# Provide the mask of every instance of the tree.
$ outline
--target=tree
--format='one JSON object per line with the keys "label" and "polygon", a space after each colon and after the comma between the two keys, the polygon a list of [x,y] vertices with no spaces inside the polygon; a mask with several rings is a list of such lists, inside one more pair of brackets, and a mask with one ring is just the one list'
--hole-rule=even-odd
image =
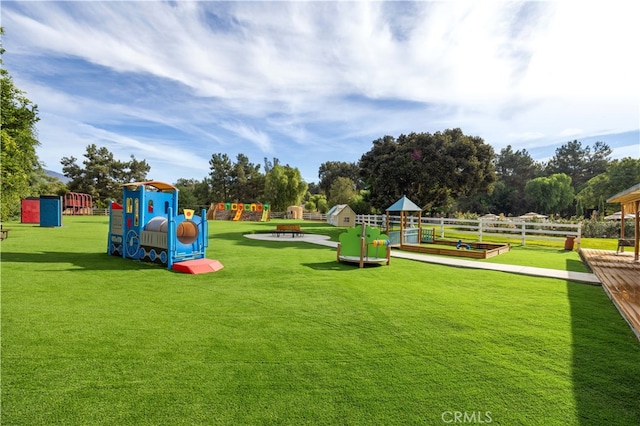
{"label": "tree", "polygon": [[117,181],[122,183],[139,182],[145,181],[147,174],[150,170],[150,167],[145,160],[139,161],[131,154],[129,162],[116,162]]}
{"label": "tree", "polygon": [[121,185],[129,182],[146,180],[146,175],[150,168],[145,160],[137,161],[133,155],[130,161],[125,162],[116,160],[111,152],[105,147],[98,148],[94,143],[86,147],[83,163],[84,168],[79,166],[75,157],[64,157],[60,160],[63,167],[63,174],[70,179],[67,186],[70,191],[90,194],[98,207],[106,207],[109,200],[117,200],[121,201],[122,193]]}
{"label": "tree", "polygon": [[433,134],[425,133],[414,133],[399,136],[397,142],[392,136],[386,136],[373,142],[373,148],[362,156],[359,163],[360,173],[370,193],[369,200],[375,209],[385,209],[404,194],[426,210],[441,211],[449,209],[455,199],[461,196],[470,196],[489,191],[495,179],[493,148],[478,137],[464,135],[460,129],[451,129]]}
{"label": "tree", "polygon": [[546,165],[545,172],[547,175],[563,173],[571,177],[575,190],[579,192],[584,186],[588,180],[604,172],[610,159],[611,150],[609,146],[602,142],[596,142],[593,147],[593,153],[589,146],[583,147],[580,141],[575,140],[566,143],[557,149],[554,157]]}
{"label": "tree", "polygon": [[518,150],[514,152],[511,146],[502,149],[495,161],[495,168],[497,181],[489,201],[491,205],[490,209],[503,213],[517,215],[524,213],[527,208],[526,204],[525,189],[526,183],[539,175],[542,169],[542,165],[534,161],[526,149]]}
{"label": "tree", "polygon": [[[308,201],[305,205],[305,208],[310,211],[317,211],[321,213],[326,213],[329,209],[325,194],[315,194],[310,196]],[[307,203],[308,205],[310,207],[307,207]]]}
{"label": "tree", "polygon": [[331,198],[330,190],[333,183],[338,177],[348,178],[352,181],[356,190],[360,190],[364,189],[364,184],[361,179],[358,165],[356,163],[329,161],[320,165],[318,175],[320,180],[318,186],[320,190],[326,194],[329,199]]}
{"label": "tree", "polygon": [[241,202],[245,203],[258,202],[262,199],[264,192],[264,181],[265,177],[260,171],[260,165],[255,165],[249,161],[248,157],[241,153],[237,155],[237,161],[234,163],[230,160],[227,154],[219,153],[212,155],[210,162],[210,174],[211,198],[220,202]]}
{"label": "tree", "polygon": [[640,159],[634,159],[630,157],[614,160],[607,165],[606,172],[598,175],[590,179],[576,197],[584,209],[600,209],[601,200],[605,200],[618,193],[640,182]]}
{"label": "tree", "polygon": [[260,165],[255,165],[250,162],[247,156],[243,154],[237,154],[237,161],[233,167],[231,174],[232,180],[231,191],[231,199],[240,202],[248,203],[257,202],[262,199],[264,188],[264,175],[260,173]]}
{"label": "tree", "polygon": [[542,177],[536,178],[528,182],[525,188],[525,192],[528,200],[535,208],[543,213],[550,214],[558,213],[572,204],[574,197],[574,193],[570,177],[563,173],[552,175],[548,177]]}
{"label": "tree", "polygon": [[331,185],[329,192],[328,202],[331,206],[339,204],[348,204],[357,194],[353,180],[347,177],[340,176],[335,179]]}
{"label": "tree", "polygon": [[285,211],[288,206],[295,205],[299,205],[303,197],[307,190],[307,185],[302,178],[299,170],[288,165],[282,166],[278,164],[272,167],[265,177],[265,198],[270,201],[272,211]]}
{"label": "tree", "polygon": [[209,193],[209,187],[206,178],[202,181],[194,179],[187,179],[181,178],[173,185],[179,189],[179,196],[178,200],[179,204],[179,209],[189,208],[190,209],[194,209],[199,212],[200,209],[209,207],[211,203]]}
{"label": "tree", "polygon": [[222,202],[231,201],[231,188],[233,179],[232,175],[233,167],[231,162],[227,154],[218,153],[213,155],[209,162],[210,166],[210,174],[211,196],[214,201]]}
{"label": "tree", "polygon": [[[4,67],[4,64],[0,58],[0,89],[1,93],[0,106],[1,125],[0,138],[0,162],[1,166],[0,177],[1,181],[0,204],[0,221],[19,216],[21,198],[32,195],[30,187],[30,177],[34,171],[42,168],[36,153],[36,147],[40,145],[35,124],[39,121],[37,105],[32,103],[26,96],[24,92],[15,87],[12,77]],[[0,35],[4,35],[4,30],[0,26]],[[4,50],[0,45],[0,55],[4,54]]]}

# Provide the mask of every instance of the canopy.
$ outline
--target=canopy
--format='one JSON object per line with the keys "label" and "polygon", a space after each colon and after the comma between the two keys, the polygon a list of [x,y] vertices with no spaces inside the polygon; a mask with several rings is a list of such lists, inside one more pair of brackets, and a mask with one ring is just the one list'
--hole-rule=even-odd
{"label": "canopy", "polygon": [[175,187],[167,183],[156,181],[149,181],[145,182],[134,182],[123,184],[122,186],[130,187],[149,186],[153,187],[161,191],[168,190],[175,191],[179,190]]}
{"label": "canopy", "polygon": [[387,212],[407,211],[410,212],[420,212],[423,210],[405,196],[403,194],[403,197],[393,204],[393,205],[386,209]]}
{"label": "canopy", "polygon": [[[622,215],[621,211],[619,211],[604,217],[604,219],[609,220],[621,220],[622,216]],[[625,219],[633,219],[635,215],[631,214],[625,214]]]}
{"label": "canopy", "polygon": [[499,218],[499,216],[494,214],[490,214],[490,213],[479,217],[479,219],[485,219],[494,220]]}
{"label": "canopy", "polygon": [[548,216],[540,214],[534,212],[530,212],[523,215],[519,216],[520,219],[525,219],[536,218],[541,219],[548,218]]}

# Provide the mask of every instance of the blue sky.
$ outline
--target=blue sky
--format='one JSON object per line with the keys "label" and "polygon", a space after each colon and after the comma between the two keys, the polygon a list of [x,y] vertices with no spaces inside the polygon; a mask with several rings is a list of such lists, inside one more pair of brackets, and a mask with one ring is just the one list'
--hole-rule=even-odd
{"label": "blue sky", "polygon": [[50,170],[61,172],[60,158],[71,155],[81,160],[88,144],[107,147],[119,160],[144,159],[152,166],[148,178],[174,183],[179,177],[201,179],[209,174],[209,160],[214,153],[227,153],[232,160],[241,152],[258,165],[267,157],[298,168],[307,182],[317,181],[318,166],[327,161],[357,162],[378,137],[413,132],[433,132],[459,127],[467,134],[481,137],[497,151],[506,146],[528,150],[537,161],[550,158],[561,144],[576,139],[588,145],[600,139],[614,148],[613,158],[640,157],[640,59],[638,53],[640,1],[519,1],[324,2],[204,2],[110,1],[46,2],[2,0],[1,19],[5,30],[3,62],[17,85],[39,108],[39,157]]}

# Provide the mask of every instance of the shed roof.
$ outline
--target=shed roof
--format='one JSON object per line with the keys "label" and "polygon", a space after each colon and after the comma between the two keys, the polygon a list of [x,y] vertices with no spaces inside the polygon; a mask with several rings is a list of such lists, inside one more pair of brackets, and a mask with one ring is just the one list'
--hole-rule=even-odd
{"label": "shed roof", "polygon": [[393,205],[386,209],[386,211],[391,211],[393,212],[398,211],[402,211],[419,212],[423,210],[405,196],[404,196],[393,204]]}
{"label": "shed roof", "polygon": [[329,216],[333,215],[337,215],[341,213],[346,207],[349,207],[348,204],[337,204],[330,209],[327,214]]}

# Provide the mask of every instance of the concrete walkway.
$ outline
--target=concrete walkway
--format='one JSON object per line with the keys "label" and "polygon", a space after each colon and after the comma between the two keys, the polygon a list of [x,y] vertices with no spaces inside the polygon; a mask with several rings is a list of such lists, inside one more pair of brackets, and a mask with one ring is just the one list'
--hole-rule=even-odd
{"label": "concrete walkway", "polygon": [[[517,274],[561,279],[571,281],[598,285],[602,284],[595,274],[591,273],[576,272],[544,268],[500,264],[467,260],[451,257],[438,256],[393,250],[390,255],[395,258],[400,258],[429,263],[458,267],[488,270]],[[267,234],[246,234],[246,238],[265,241],[274,241],[292,243],[305,242],[335,248],[337,247],[337,242],[331,241],[329,236],[310,234],[305,234],[299,237],[284,236],[278,237]]]}

